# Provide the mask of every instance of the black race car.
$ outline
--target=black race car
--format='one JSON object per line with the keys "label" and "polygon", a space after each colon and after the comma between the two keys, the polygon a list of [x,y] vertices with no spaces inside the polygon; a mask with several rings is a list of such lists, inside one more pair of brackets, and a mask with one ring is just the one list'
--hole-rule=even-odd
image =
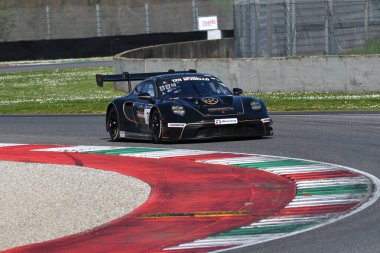
{"label": "black race car", "polygon": [[[242,90],[235,87],[232,92],[217,78],[211,75],[198,73],[194,70],[177,72],[170,70],[167,72],[131,74],[127,72],[120,75],[96,75],[97,84],[102,88],[105,81],[128,81],[130,94],[115,99],[109,104],[106,113],[106,129],[109,133],[112,140],[116,141],[122,139],[140,139],[151,140],[156,143],[171,141],[227,137],[259,137],[272,135],[272,121],[262,100],[256,98],[241,96]],[[142,81],[135,88],[131,91],[131,81]]]}

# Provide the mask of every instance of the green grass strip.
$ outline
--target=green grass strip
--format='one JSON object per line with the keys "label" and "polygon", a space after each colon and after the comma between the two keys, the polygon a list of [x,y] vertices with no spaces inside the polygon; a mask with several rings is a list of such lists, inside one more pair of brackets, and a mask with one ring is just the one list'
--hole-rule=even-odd
{"label": "green grass strip", "polygon": [[[111,67],[89,68],[37,71],[17,73],[0,73],[0,114],[38,114],[105,113],[108,103],[118,97],[126,94],[124,92],[116,91],[112,83],[108,83],[102,88],[97,87],[95,80],[95,74],[110,74],[114,72]],[[380,110],[380,92],[374,92],[357,93],[337,92],[247,92],[245,95],[262,98],[270,111],[313,111],[332,110],[337,111],[356,110],[375,111]]]}
{"label": "green grass strip", "polygon": [[378,39],[374,39],[366,42],[365,45],[359,48],[349,49],[339,54],[343,55],[362,55],[375,54],[379,54],[380,52],[380,40]]}
{"label": "green grass strip", "polygon": [[141,153],[145,152],[164,151],[168,150],[170,149],[154,148],[124,148],[122,149],[118,149],[104,150],[90,151],[87,153],[96,154],[117,155],[128,154]]}
{"label": "green grass strip", "polygon": [[316,164],[315,162],[311,162],[298,160],[292,159],[286,159],[284,160],[273,161],[263,162],[248,163],[238,164],[232,164],[235,166],[245,168],[252,168],[263,169],[277,167],[299,166],[305,165],[309,165]]}
{"label": "green grass strip", "polygon": [[69,69],[57,70],[50,70],[29,72],[17,73],[0,73],[0,114],[26,114],[30,113],[47,114],[61,113],[65,114],[76,113],[105,113],[108,103],[115,98],[125,94],[125,92],[115,91],[112,84],[106,84],[103,88],[97,87],[95,79],[95,74],[107,74],[112,73],[112,68],[107,68],[100,68]]}
{"label": "green grass strip", "polygon": [[297,191],[297,196],[312,195],[326,195],[345,194],[366,193],[368,189],[368,185],[366,184],[357,184],[353,185],[342,185],[338,186],[322,187],[299,189]]}
{"label": "green grass strip", "polygon": [[211,239],[216,239],[220,238],[238,236],[245,236],[262,234],[281,233],[288,233],[309,227],[315,224],[314,222],[308,222],[308,223],[277,226],[256,227],[250,228],[241,228],[232,230],[228,232],[217,234],[219,235],[207,237]]}
{"label": "green grass strip", "polygon": [[380,110],[380,92],[364,93],[332,92],[250,92],[245,94],[249,96],[260,97],[265,102],[269,111],[327,111],[325,110],[334,111],[363,110],[373,111]]}

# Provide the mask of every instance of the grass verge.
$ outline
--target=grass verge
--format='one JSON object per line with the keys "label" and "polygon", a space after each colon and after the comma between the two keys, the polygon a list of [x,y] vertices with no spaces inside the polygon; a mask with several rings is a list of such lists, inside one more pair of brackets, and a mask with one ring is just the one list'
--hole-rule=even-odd
{"label": "grass verge", "polygon": [[107,104],[114,98],[123,94],[124,92],[114,91],[112,85],[108,85],[103,88],[96,87],[95,76],[96,73],[112,73],[112,68],[108,67],[102,68],[74,69],[40,71],[17,73],[0,74],[0,114],[56,114],[61,113],[65,114],[74,113],[104,113]]}
{"label": "grass verge", "polygon": [[[95,73],[107,74],[112,73],[112,67],[103,67],[101,68],[75,69],[53,70],[18,73],[14,73],[0,74],[0,114],[39,114],[104,113],[107,105],[114,98],[122,95],[125,93],[114,90],[112,85],[107,85],[103,88],[97,87],[95,83]],[[246,95],[259,97],[263,99],[270,111],[290,111],[357,110],[371,111],[380,110],[380,93],[333,93],[311,92],[270,92],[268,93],[246,93]]]}
{"label": "grass verge", "polygon": [[376,54],[380,54],[380,39],[375,39],[367,42],[363,47],[352,49],[350,49],[342,53],[342,55],[361,55]]}
{"label": "grass verge", "polygon": [[266,104],[269,111],[380,111],[380,93],[352,93],[330,92],[269,92],[265,93],[259,92],[261,93],[247,93],[246,95],[261,97]]}

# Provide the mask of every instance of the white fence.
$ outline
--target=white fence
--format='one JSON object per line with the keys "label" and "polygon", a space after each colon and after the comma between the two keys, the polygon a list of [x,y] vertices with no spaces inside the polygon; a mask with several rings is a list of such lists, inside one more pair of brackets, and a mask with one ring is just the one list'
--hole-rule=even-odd
{"label": "white fence", "polygon": [[380,0],[323,0],[319,1],[311,0],[234,0],[235,53],[237,57],[287,56],[321,54],[336,54],[348,49],[357,47],[372,39],[380,37]]}
{"label": "white fence", "polygon": [[[158,1],[150,0],[143,1],[133,0],[117,1],[113,0],[93,1],[88,0],[42,1],[26,1],[0,0],[0,42],[5,41],[83,38],[102,36],[129,35],[148,33],[175,32],[184,32],[197,30],[197,24],[198,16],[207,16],[214,15],[218,16],[219,28],[225,30],[233,30],[233,0],[209,0],[205,1],[197,0],[162,0]],[[49,5],[43,5],[46,1]]]}

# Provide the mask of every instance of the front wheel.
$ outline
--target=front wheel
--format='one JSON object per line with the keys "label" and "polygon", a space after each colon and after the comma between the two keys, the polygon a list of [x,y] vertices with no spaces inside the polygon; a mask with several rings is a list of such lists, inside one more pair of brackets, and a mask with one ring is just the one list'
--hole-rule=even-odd
{"label": "front wheel", "polygon": [[162,143],[162,118],[158,110],[154,110],[151,116],[150,123],[151,137],[153,142],[159,144],[157,143]]}
{"label": "front wheel", "polygon": [[112,107],[109,112],[107,116],[107,129],[112,140],[113,141],[119,141],[120,139],[120,127],[117,113],[115,108],[113,107]]}

